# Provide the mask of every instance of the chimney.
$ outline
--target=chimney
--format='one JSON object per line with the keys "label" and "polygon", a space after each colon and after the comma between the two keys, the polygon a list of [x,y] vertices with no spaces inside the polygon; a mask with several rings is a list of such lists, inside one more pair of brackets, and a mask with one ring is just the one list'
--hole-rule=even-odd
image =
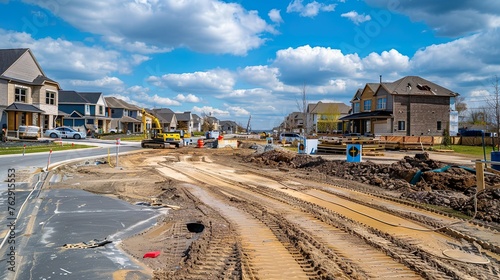
{"label": "chimney", "polygon": [[379,75],[380,81],[380,85],[382,82],[382,75]]}

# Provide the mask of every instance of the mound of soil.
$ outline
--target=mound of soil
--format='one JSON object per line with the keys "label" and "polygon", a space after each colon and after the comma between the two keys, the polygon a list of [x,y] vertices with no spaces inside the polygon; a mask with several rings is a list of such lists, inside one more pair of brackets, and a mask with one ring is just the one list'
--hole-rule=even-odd
{"label": "mound of soil", "polygon": [[[249,161],[262,165],[291,168],[311,172],[315,172],[338,177],[342,179],[360,182],[385,189],[400,192],[400,197],[422,203],[448,207],[473,217],[475,210],[476,178],[475,172],[465,167],[451,165],[429,159],[428,153],[418,154],[413,157],[407,157],[393,164],[376,164],[372,162],[351,163],[343,160],[327,160],[321,157],[313,157],[306,155],[301,155],[281,150],[273,150],[262,153],[257,153],[249,157]],[[477,209],[476,218],[489,222],[500,222],[500,188],[500,176],[488,173],[485,177],[486,190],[477,195]]]}

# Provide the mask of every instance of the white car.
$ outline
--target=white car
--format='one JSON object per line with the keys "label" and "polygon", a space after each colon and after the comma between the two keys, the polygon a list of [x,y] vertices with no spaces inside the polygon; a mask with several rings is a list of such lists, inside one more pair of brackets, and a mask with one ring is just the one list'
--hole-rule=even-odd
{"label": "white car", "polygon": [[66,138],[81,139],[85,139],[86,137],[86,133],[77,131],[69,127],[59,127],[50,130],[46,130],[44,134],[46,137],[57,138]]}

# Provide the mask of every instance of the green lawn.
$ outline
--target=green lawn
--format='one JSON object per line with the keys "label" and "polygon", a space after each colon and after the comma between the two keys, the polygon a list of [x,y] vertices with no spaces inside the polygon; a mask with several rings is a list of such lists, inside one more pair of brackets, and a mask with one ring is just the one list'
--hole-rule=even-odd
{"label": "green lawn", "polygon": [[23,146],[7,147],[0,147],[0,155],[19,154],[23,154],[23,151],[25,154],[32,153],[49,152],[50,150],[55,151],[73,150],[85,148],[90,148],[94,146],[92,146],[77,144],[63,143],[63,146],[59,143],[50,143],[52,144],[27,146],[24,148]]}
{"label": "green lawn", "polygon": [[129,135],[123,134],[105,134],[100,137],[100,139],[107,140],[115,140],[118,138],[120,138],[120,140],[127,141],[141,141],[145,138],[143,138],[143,134],[133,134]]}
{"label": "green lawn", "polygon": [[[457,153],[463,154],[466,155],[470,155],[478,158],[483,159],[484,155],[483,148],[482,146],[468,146],[456,145],[452,145],[451,148],[452,149]],[[485,149],[486,155],[486,159],[490,161],[490,154],[492,151],[492,147],[490,146],[486,146]]]}

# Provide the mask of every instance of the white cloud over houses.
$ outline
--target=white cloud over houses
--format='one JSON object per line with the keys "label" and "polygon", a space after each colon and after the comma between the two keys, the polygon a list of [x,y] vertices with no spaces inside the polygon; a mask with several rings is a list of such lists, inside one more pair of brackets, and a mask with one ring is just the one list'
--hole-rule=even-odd
{"label": "white cloud over houses", "polygon": [[367,4],[384,9],[403,14],[409,17],[412,21],[417,22],[423,21],[435,31],[438,35],[454,37],[473,33],[486,29],[496,28],[500,27],[500,1],[494,0],[486,0],[482,1],[472,0],[450,1],[421,0],[417,1],[372,0],[366,0]]}
{"label": "white cloud over houses", "polygon": [[192,94],[182,95],[184,94],[179,94],[174,98],[177,100],[181,102],[196,103],[203,101],[198,97]]}
{"label": "white cloud over houses", "polygon": [[304,5],[302,0],[292,0],[287,7],[287,13],[291,13],[295,12],[300,14],[300,16],[305,17],[311,17],[311,18],[316,16],[321,12],[331,12],[335,10],[336,5],[334,4],[330,4],[326,5],[322,3],[315,1],[310,2]]}
{"label": "white cloud over houses", "polygon": [[194,106],[191,110],[192,113],[195,113],[201,117],[206,116],[213,116],[218,118],[222,117],[226,117],[230,116],[230,112],[229,111],[216,108],[209,106],[197,107],[199,106]]}
{"label": "white cloud over houses", "polygon": [[279,68],[281,81],[290,85],[300,85],[304,84],[311,85],[323,85],[333,78],[350,76],[354,77],[359,76],[359,70],[362,70],[362,62],[357,54],[348,54],[344,55],[340,50],[327,47],[313,47],[307,45],[295,48],[290,48],[278,51],[272,66]]}
{"label": "white cloud over houses", "polygon": [[113,0],[103,1],[97,0],[75,1],[45,1],[25,0],[25,1],[49,10],[54,14],[80,30],[94,34],[101,35],[105,41],[115,43],[116,47],[137,52],[149,53],[169,51],[174,48],[185,47],[198,52],[207,53],[227,53],[237,55],[245,55],[250,50],[260,47],[265,41],[264,34],[277,32],[264,19],[260,18],[257,12],[245,10],[239,3],[228,3],[218,0],[201,0],[183,1],[173,0],[153,1]]}
{"label": "white cloud over houses", "polygon": [[358,25],[364,22],[371,20],[371,15],[359,14],[355,11],[349,11],[351,12],[341,14],[341,17],[343,17],[347,18],[353,22],[354,24]]}
{"label": "white cloud over houses", "polygon": [[176,74],[167,74],[160,76],[151,76],[146,80],[152,84],[159,87],[167,87],[178,92],[194,92],[198,93],[217,92],[228,92],[232,90],[235,83],[233,73],[227,70],[219,69],[215,69],[211,71]]}
{"label": "white cloud over houses", "polygon": [[85,80],[96,80],[114,73],[128,74],[132,72],[134,67],[149,59],[149,57],[142,55],[127,55],[115,50],[109,50],[96,45],[88,46],[78,42],[74,42],[58,38],[58,39],[47,37],[39,39],[34,39],[30,34],[0,29],[0,48],[30,48],[44,71],[54,74],[56,77],[49,77],[51,78]]}

